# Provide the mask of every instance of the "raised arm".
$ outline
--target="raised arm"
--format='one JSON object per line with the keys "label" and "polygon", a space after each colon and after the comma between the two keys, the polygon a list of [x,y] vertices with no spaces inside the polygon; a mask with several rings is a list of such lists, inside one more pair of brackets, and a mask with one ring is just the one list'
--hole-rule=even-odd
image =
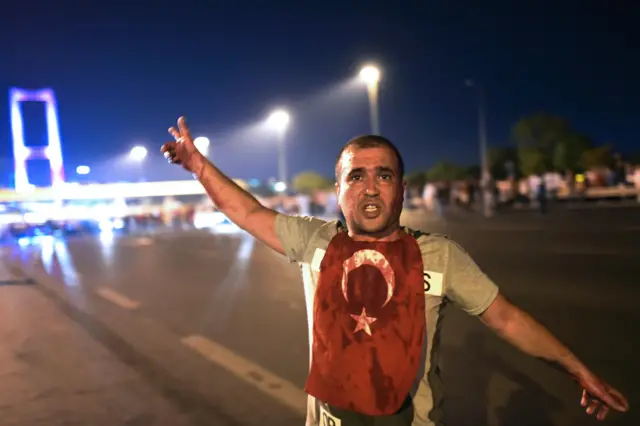
{"label": "raised arm", "polygon": [[222,172],[198,151],[188,128],[184,117],[179,117],[178,122],[178,128],[171,127],[168,132],[174,137],[175,141],[165,143],[161,150],[170,163],[181,165],[198,179],[217,208],[238,226],[279,253],[285,254],[285,250],[281,241],[276,232],[276,222],[277,212],[264,206],[248,192],[244,190]]}

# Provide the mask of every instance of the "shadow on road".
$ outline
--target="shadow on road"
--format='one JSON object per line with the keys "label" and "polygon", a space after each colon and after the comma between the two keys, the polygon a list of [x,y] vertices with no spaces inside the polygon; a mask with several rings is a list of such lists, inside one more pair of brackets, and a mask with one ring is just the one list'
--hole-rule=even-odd
{"label": "shadow on road", "polygon": [[[561,407],[561,401],[548,393],[537,383],[521,372],[511,366],[486,348],[486,342],[489,337],[487,333],[475,332],[469,334],[461,346],[447,347],[443,352],[443,375],[445,386],[444,419],[447,426],[554,426],[550,413]],[[496,386],[497,382],[501,383],[510,382],[510,386]]]}

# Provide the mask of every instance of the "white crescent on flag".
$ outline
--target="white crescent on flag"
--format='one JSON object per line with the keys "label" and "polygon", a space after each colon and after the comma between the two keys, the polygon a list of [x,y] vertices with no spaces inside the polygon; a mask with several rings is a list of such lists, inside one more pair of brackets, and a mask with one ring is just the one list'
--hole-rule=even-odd
{"label": "white crescent on flag", "polygon": [[363,265],[370,265],[375,267],[380,270],[386,282],[387,288],[387,294],[383,307],[391,300],[395,290],[395,274],[390,264],[383,254],[375,250],[367,249],[356,251],[353,255],[343,262],[343,271],[341,287],[342,287],[342,292],[346,300],[348,301],[347,289],[348,275],[351,271]]}

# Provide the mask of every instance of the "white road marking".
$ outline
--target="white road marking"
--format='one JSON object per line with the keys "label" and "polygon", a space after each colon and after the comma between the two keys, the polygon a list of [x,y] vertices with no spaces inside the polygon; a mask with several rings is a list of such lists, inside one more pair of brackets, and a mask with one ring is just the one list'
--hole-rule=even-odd
{"label": "white road marking", "polygon": [[224,368],[236,376],[283,404],[302,414],[306,413],[307,407],[307,394],[290,382],[238,355],[226,348],[200,335],[192,335],[181,339],[182,343],[198,353],[211,362]]}
{"label": "white road marking", "polygon": [[129,245],[136,246],[145,246],[153,244],[153,239],[148,237],[141,237],[137,238],[132,241],[127,241],[128,246]]}
{"label": "white road marking", "polygon": [[126,237],[120,240],[120,245],[128,247],[139,247],[152,245],[155,241],[151,238],[147,237]]}
{"label": "white road marking", "polygon": [[136,310],[140,305],[140,303],[110,289],[102,287],[95,291],[100,296],[109,301],[124,309],[131,310]]}

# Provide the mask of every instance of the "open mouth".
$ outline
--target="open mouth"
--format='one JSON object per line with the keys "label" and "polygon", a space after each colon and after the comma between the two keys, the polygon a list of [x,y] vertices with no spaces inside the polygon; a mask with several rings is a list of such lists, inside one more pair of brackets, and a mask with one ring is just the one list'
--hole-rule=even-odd
{"label": "open mouth", "polygon": [[369,218],[373,218],[378,216],[381,213],[382,207],[379,203],[373,202],[367,202],[369,203],[364,203],[361,208],[363,213],[365,217]]}

